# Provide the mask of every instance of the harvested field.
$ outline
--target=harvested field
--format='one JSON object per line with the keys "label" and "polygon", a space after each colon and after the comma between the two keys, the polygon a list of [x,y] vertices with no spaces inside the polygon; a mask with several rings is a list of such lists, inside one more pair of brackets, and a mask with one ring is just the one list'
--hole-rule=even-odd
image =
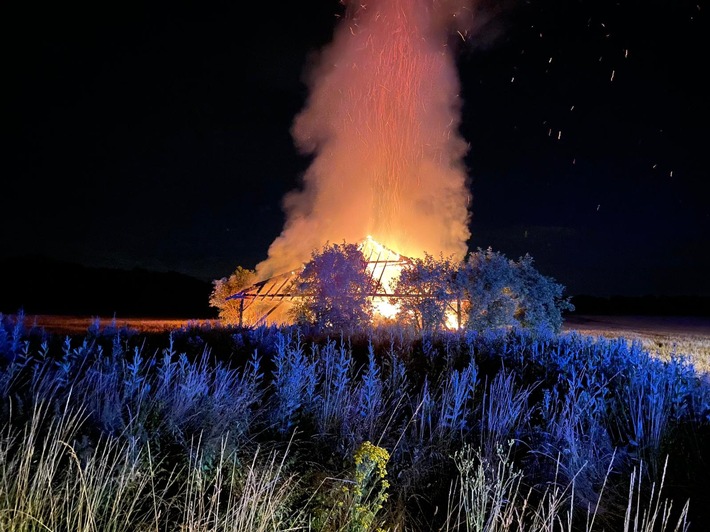
{"label": "harvested field", "polygon": [[710,374],[710,317],[680,316],[639,316],[581,315],[568,317],[563,327],[564,331],[576,331],[582,334],[610,338],[624,337],[630,341],[635,340],[641,341],[644,347],[662,358],[666,359],[673,355],[687,355],[692,358],[697,370]]}

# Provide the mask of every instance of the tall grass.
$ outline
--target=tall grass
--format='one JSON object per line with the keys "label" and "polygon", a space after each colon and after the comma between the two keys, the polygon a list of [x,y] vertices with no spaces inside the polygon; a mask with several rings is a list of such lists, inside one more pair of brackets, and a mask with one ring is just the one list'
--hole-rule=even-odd
{"label": "tall grass", "polygon": [[125,329],[93,327],[84,335],[56,337],[28,325],[18,316],[0,318],[0,530],[192,530],[349,530],[466,530],[633,531],[686,530],[704,517],[703,485],[710,470],[702,455],[710,440],[710,389],[689,359],[677,355],[665,361],[653,356],[637,342],[525,330],[430,334],[416,338],[394,328],[348,337],[320,337],[295,328],[183,328],[161,334],[139,334]]}
{"label": "tall grass", "polygon": [[[494,459],[490,460],[469,445],[465,445],[454,457],[460,476],[452,488],[445,530],[464,530],[468,532],[502,532],[511,530],[531,532],[562,532],[603,530],[597,517],[603,492],[596,503],[588,506],[586,512],[580,517],[574,514],[575,500],[577,489],[574,480],[565,485],[555,482],[543,489],[542,495],[534,496],[533,490],[524,488],[522,471],[517,469],[510,456],[510,451],[499,445]],[[658,484],[651,487],[650,496],[646,497],[642,494],[641,483],[643,462],[632,473],[623,524],[623,532],[689,531],[688,514],[688,501],[677,515],[673,514],[673,502],[661,496],[665,474]],[[606,487],[606,477],[602,488]]]}
{"label": "tall grass", "polygon": [[281,453],[274,451],[262,458],[260,449],[255,450],[250,462],[245,464],[223,444],[218,455],[209,455],[196,441],[188,462],[181,467],[156,461],[150,450],[150,444],[140,444],[133,440],[102,437],[89,449],[84,449],[76,439],[86,418],[79,413],[64,411],[59,418],[49,419],[46,407],[37,405],[28,424],[21,433],[6,427],[0,440],[0,455],[3,465],[0,471],[0,530],[9,532],[35,530],[69,530],[81,532],[156,531],[268,531],[289,529],[299,524],[305,526],[306,518],[290,506],[298,482],[292,474],[285,474],[284,463],[289,451]]}
{"label": "tall grass", "polygon": [[140,452],[130,448],[131,443],[106,437],[98,441],[95,449],[91,453],[77,451],[75,439],[85,418],[80,412],[62,411],[57,417],[51,416],[46,404],[37,404],[26,425],[20,430],[5,425],[0,442],[0,454],[3,466],[0,470],[0,529],[10,531],[39,530],[115,531],[135,529],[136,524],[146,522],[146,512],[141,503],[142,496],[149,490],[150,475],[142,471]]}

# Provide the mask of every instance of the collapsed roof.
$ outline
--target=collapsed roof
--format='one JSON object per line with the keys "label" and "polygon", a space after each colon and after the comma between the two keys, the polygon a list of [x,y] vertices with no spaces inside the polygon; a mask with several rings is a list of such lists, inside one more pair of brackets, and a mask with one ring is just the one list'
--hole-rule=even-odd
{"label": "collapsed roof", "polygon": [[[296,298],[300,297],[294,290],[295,282],[304,266],[298,269],[280,274],[258,282],[228,297],[227,300],[239,300],[239,311],[240,316],[239,325],[285,324],[290,322],[288,310]],[[412,260],[397,253],[368,236],[358,245],[366,260],[366,269],[381,290],[368,296],[373,298],[380,313],[386,316],[388,311],[394,312],[394,306],[389,302],[395,295],[391,289],[390,282],[398,277],[403,266]]]}

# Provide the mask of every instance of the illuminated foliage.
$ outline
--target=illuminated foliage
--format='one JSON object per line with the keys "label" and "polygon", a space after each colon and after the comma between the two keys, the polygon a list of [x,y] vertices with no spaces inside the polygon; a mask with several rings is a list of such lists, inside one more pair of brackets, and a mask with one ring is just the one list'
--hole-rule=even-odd
{"label": "illuminated foliage", "polygon": [[[302,329],[186,327],[163,334],[132,335],[114,326],[92,326],[88,335],[46,336],[22,316],[0,316],[0,339],[5,338],[0,365],[0,486],[0,530],[86,530],[80,524],[91,521],[90,530],[130,531],[155,529],[155,515],[165,516],[165,530],[311,530],[315,532],[347,532],[463,530],[549,530],[548,523],[582,523],[563,530],[589,530],[591,507],[602,530],[622,530],[631,510],[646,512],[649,497],[636,495],[624,513],[633,481],[651,483],[657,495],[667,470],[670,501],[703,492],[706,483],[710,386],[685,355],[662,361],[643,349],[640,341],[516,329],[435,335],[427,353],[405,332],[369,337],[367,361],[357,341],[345,336],[325,343],[302,335]],[[685,516],[688,506],[666,514],[652,510],[642,515],[668,522]],[[256,459],[266,447],[287,450],[288,456]],[[648,525],[638,531],[688,530]],[[551,486],[552,492],[526,497],[540,486]],[[643,466],[643,477],[627,479]]]}
{"label": "illuminated foliage", "polygon": [[563,311],[570,311],[574,310],[570,297],[563,297],[565,287],[551,278],[543,275],[535,268],[533,258],[527,253],[514,264],[514,273],[519,303],[516,317],[522,327],[531,328],[547,327],[558,333],[561,328],[563,320],[562,315]]}
{"label": "illuminated foliage", "polygon": [[485,250],[479,249],[468,256],[466,262],[458,263],[452,257],[436,259],[427,253],[422,259],[413,259],[402,267],[401,273],[394,286],[399,311],[397,317],[401,324],[412,326],[418,331],[431,332],[453,327],[480,330],[518,327],[534,329],[545,328],[558,332],[562,324],[562,311],[574,309],[568,298],[563,297],[564,286],[541,274],[535,269],[532,257],[526,254],[517,261],[511,260],[504,255],[489,248]]}
{"label": "illuminated foliage", "polygon": [[517,327],[533,329],[543,328],[558,332],[562,324],[562,311],[575,309],[568,298],[563,297],[564,286],[555,282],[552,278],[540,274],[533,266],[533,258],[526,254],[517,261],[509,259],[499,252],[493,251],[490,247],[485,250],[480,249],[470,254],[464,266],[456,277],[458,288],[466,293],[468,316],[467,328],[481,330]]}
{"label": "illuminated foliage", "polygon": [[365,440],[356,450],[353,456],[354,469],[344,485],[327,495],[322,502],[323,507],[318,509],[312,525],[314,530],[321,532],[339,531],[344,532],[384,532],[385,529],[379,526],[382,519],[379,515],[389,498],[388,490],[390,483],[387,477],[387,465],[391,457],[387,450]]}
{"label": "illuminated foliage", "polygon": [[354,244],[338,244],[326,245],[319,251],[313,251],[311,260],[304,267],[295,284],[296,301],[291,311],[292,316],[296,323],[311,325],[323,331],[330,332],[352,331],[368,326],[372,320],[373,306],[370,294],[376,291],[377,283],[367,270],[367,262],[360,249]]}
{"label": "illuminated foliage", "polygon": [[374,445],[368,441],[364,441],[356,452],[354,458],[355,467],[354,484],[345,488],[353,499],[352,513],[350,527],[354,531],[366,531],[371,530],[377,514],[382,508],[383,504],[388,498],[389,481],[385,478],[387,474],[386,466],[390,458],[389,454],[384,448]]}
{"label": "illuminated foliage", "polygon": [[238,299],[228,299],[228,297],[251,285],[256,280],[256,274],[254,270],[248,269],[238,266],[230,276],[213,281],[213,289],[209,300],[210,306],[219,309],[219,318],[227,323],[234,324],[240,323],[240,307],[241,301]]}
{"label": "illuminated foliage", "polygon": [[518,306],[518,301],[515,288],[514,263],[508,259],[501,253],[488,248],[484,251],[480,249],[470,254],[457,279],[466,292],[469,305],[467,327],[476,330],[494,329],[518,324],[515,314]]}
{"label": "illuminated foliage", "polygon": [[447,312],[452,311],[452,302],[456,300],[452,281],[459,266],[452,257],[436,259],[431,255],[425,254],[424,258],[418,259],[412,259],[402,267],[401,272],[393,288],[398,297],[395,298],[399,309],[397,318],[400,323],[413,326],[417,330],[431,332],[441,330],[446,326]]}

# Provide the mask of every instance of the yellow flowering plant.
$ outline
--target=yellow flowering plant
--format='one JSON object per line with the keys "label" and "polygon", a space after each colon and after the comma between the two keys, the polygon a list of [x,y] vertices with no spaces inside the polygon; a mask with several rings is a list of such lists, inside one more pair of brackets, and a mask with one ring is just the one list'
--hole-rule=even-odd
{"label": "yellow flowering plant", "polygon": [[365,441],[358,447],[353,456],[354,466],[352,478],[346,481],[346,484],[333,494],[336,501],[326,514],[320,513],[320,518],[313,523],[316,530],[336,530],[346,532],[386,532],[377,524],[377,515],[382,509],[388,498],[389,483],[386,468],[390,455],[386,449]]}
{"label": "yellow flowering plant", "polygon": [[354,483],[345,487],[352,500],[349,530],[353,532],[363,532],[372,530],[376,515],[381,509],[388,496],[387,490],[389,486],[389,482],[386,478],[387,473],[386,466],[390,458],[388,451],[381,447],[374,445],[369,441],[365,441],[359,446],[354,455],[355,470],[354,475]]}

